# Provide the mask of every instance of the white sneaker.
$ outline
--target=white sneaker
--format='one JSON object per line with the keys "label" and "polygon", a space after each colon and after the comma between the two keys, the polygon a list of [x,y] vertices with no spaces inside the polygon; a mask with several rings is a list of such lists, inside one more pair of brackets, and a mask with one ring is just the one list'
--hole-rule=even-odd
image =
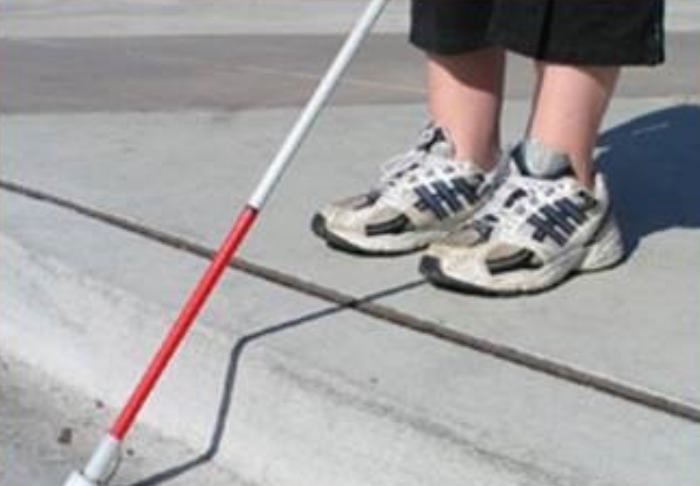
{"label": "white sneaker", "polygon": [[436,285],[472,293],[504,295],[535,292],[555,286],[574,272],[597,270],[613,266],[623,259],[624,252],[621,234],[613,216],[610,200],[602,174],[596,174],[594,190],[590,191],[579,183],[573,176],[567,156],[550,151],[538,142],[530,140],[523,143],[512,154],[511,173],[489,201],[470,222],[444,239],[430,246],[420,265],[421,272]]}
{"label": "white sneaker", "polygon": [[334,248],[361,254],[400,254],[424,248],[432,242],[444,237],[451,231],[473,215],[484,203],[493,191],[497,170],[485,173],[469,161],[453,161],[454,147],[445,131],[431,124],[422,131],[418,145],[407,153],[389,161],[383,169],[383,174],[378,185],[367,193],[329,204],[313,217],[312,230]]}

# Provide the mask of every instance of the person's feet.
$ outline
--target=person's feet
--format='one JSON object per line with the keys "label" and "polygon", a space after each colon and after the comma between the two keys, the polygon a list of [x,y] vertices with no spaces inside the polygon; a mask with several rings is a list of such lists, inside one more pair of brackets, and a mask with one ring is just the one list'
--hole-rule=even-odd
{"label": "person's feet", "polygon": [[624,257],[624,251],[620,233],[611,211],[611,205],[604,180],[601,174],[596,175],[594,190],[588,190],[573,177],[567,156],[551,152],[535,141],[526,141],[513,152],[510,175],[476,216],[447,237],[431,245],[421,261],[420,270],[433,284],[466,292],[505,295],[540,291],[558,284],[574,272],[597,270],[615,265]]}
{"label": "person's feet", "polygon": [[379,184],[367,193],[328,204],[312,218],[312,230],[334,248],[356,253],[385,255],[405,253],[423,248],[446,235],[473,215],[490,196],[496,183],[497,169],[486,173],[470,162],[453,160],[454,147],[445,131],[430,124],[421,134],[417,147],[389,162],[383,171]]}

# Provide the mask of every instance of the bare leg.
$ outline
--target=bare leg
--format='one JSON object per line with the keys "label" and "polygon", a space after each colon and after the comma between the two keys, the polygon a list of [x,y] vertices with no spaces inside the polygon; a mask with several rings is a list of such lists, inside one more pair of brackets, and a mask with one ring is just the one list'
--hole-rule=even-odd
{"label": "bare leg", "polygon": [[578,180],[589,188],[593,186],[592,169],[592,153],[602,119],[606,110],[620,72],[620,67],[601,67],[575,66],[541,63],[537,66],[539,77],[539,88],[533,109],[528,136],[538,140],[548,147],[568,154],[572,161],[574,171]]}
{"label": "bare leg", "polygon": [[496,164],[496,156],[500,143],[499,121],[501,109],[505,59],[504,50],[497,48],[488,48],[455,56],[428,55],[428,103],[431,116],[438,125],[448,130],[456,146],[456,160],[471,160],[485,170],[489,170]]}

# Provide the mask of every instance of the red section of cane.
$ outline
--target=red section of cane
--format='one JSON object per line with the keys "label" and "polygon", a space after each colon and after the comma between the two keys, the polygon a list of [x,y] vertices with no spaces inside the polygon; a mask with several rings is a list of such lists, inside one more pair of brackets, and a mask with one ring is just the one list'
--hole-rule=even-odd
{"label": "red section of cane", "polygon": [[368,5],[340,50],[280,148],[251,197],[247,206],[236,220],[234,225],[187,301],[155,356],[106,436],[96,449],[83,471],[73,471],[63,486],[96,486],[107,482],[119,454],[119,446],[177,348],[191,326],[205,301],[267,200],[339,81],[342,75],[389,0],[370,0]]}
{"label": "red section of cane", "polygon": [[131,425],[181,341],[194,321],[211,291],[228,264],[256,218],[258,210],[248,205],[239,215],[234,225],[189,297],[152,360],[117,418],[110,429],[110,433],[115,439],[122,440],[128,431]]}

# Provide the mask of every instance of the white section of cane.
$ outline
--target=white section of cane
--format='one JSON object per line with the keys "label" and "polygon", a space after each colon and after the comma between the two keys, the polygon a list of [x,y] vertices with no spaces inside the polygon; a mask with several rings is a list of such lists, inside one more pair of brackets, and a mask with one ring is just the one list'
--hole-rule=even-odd
{"label": "white section of cane", "polygon": [[64,484],[64,486],[95,486],[101,484],[105,484],[111,474],[117,466],[119,459],[121,442],[107,433],[102,439],[94,451],[83,472],[73,471]]}
{"label": "white section of cane", "polygon": [[276,155],[248,202],[249,206],[260,210],[264,205],[309,131],[363,41],[371,30],[389,0],[371,0],[321,81]]}

